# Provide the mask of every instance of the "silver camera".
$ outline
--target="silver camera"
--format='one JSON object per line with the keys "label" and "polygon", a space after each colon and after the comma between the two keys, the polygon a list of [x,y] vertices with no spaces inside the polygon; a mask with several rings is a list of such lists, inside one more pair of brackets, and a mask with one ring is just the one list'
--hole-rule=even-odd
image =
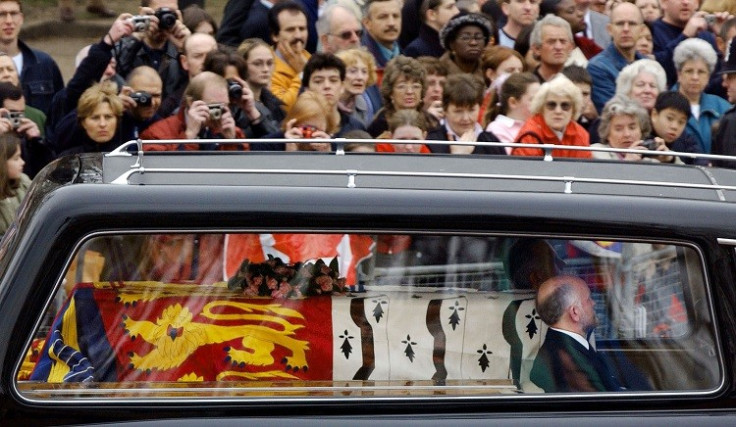
{"label": "silver camera", "polygon": [[129,18],[129,21],[132,22],[135,32],[142,32],[147,30],[150,24],[151,17],[147,15],[136,15]]}
{"label": "silver camera", "polygon": [[11,122],[13,130],[14,129],[16,129],[20,127],[22,119],[25,117],[23,112],[14,112],[12,111],[8,113],[7,117],[10,122]]}
{"label": "silver camera", "polygon": [[711,27],[715,24],[716,20],[716,16],[713,14],[707,14],[709,15],[705,15],[704,18],[708,26]]}
{"label": "silver camera", "polygon": [[223,104],[217,103],[215,104],[208,104],[210,119],[214,121],[217,121],[221,120],[223,112]]}

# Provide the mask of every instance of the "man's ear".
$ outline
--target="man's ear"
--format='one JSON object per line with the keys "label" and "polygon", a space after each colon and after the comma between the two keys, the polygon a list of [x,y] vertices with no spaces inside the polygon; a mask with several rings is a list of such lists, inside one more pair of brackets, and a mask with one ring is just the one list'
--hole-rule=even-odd
{"label": "man's ear", "polygon": [[181,66],[184,71],[189,71],[189,69],[187,61],[186,62],[187,57],[185,53],[183,53],[179,55],[179,61]]}
{"label": "man's ear", "polygon": [[612,36],[612,24],[609,22],[606,26],[607,33]]}

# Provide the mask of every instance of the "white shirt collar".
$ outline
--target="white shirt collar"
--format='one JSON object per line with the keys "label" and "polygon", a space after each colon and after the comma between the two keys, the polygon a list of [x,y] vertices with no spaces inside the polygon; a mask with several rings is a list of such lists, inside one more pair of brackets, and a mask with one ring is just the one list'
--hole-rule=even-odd
{"label": "white shirt collar", "polygon": [[590,347],[590,343],[586,340],[580,335],[576,333],[561,329],[551,327],[549,328],[559,332],[567,335],[573,338],[574,339],[588,350]]}

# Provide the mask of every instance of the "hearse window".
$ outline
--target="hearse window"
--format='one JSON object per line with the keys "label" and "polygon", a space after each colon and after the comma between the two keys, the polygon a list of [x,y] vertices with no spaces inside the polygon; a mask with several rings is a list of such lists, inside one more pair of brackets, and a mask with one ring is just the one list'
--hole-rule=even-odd
{"label": "hearse window", "polygon": [[[107,235],[91,238],[79,246],[24,354],[19,356],[17,387],[28,398],[42,400],[160,397],[324,397],[416,395],[495,395],[571,392],[687,393],[716,391],[722,377],[701,259],[695,247],[667,243],[468,235],[416,235],[199,233],[195,234]],[[553,296],[562,308],[555,312]]]}

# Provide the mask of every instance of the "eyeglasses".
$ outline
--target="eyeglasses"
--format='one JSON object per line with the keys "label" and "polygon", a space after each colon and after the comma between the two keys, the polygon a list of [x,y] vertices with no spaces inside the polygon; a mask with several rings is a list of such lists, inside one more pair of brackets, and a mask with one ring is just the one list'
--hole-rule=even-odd
{"label": "eyeglasses", "polygon": [[558,103],[554,101],[549,101],[545,103],[545,108],[548,110],[552,111],[556,110],[558,106],[564,111],[566,112],[571,110],[572,106],[573,105],[569,102],[564,102]]}
{"label": "eyeglasses", "polygon": [[343,40],[348,40],[354,35],[358,38],[362,38],[363,31],[360,29],[356,30],[347,30],[338,34],[329,34],[336,37],[338,37]]}
{"label": "eyeglasses", "polygon": [[475,41],[481,41],[485,40],[485,36],[482,34],[472,34],[474,35],[468,34],[461,34],[456,38],[459,40],[464,42],[468,42],[472,40]]}
{"label": "eyeglasses", "polygon": [[422,84],[418,83],[409,84],[405,83],[399,83],[394,86],[394,89],[400,91],[405,92],[409,90],[414,91],[421,91],[422,87]]}

